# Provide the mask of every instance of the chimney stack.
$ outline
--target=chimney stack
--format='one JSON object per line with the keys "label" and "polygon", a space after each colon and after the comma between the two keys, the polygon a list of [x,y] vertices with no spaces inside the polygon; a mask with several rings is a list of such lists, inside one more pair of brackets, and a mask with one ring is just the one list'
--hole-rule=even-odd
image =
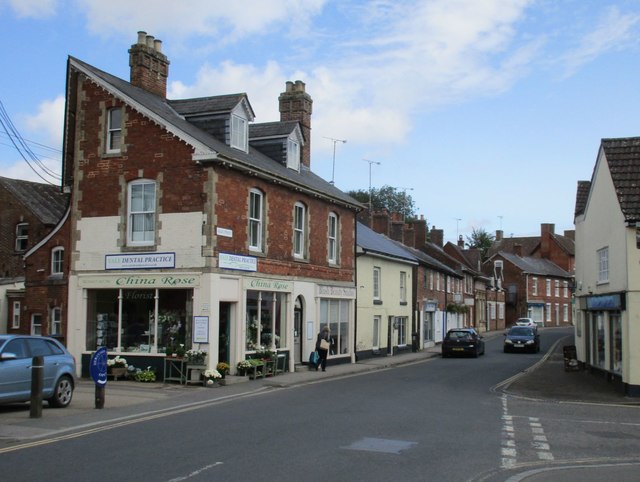
{"label": "chimney stack", "polygon": [[430,233],[430,241],[434,244],[441,248],[443,247],[443,231],[442,229],[438,229],[437,230],[435,226],[432,226]]}
{"label": "chimney stack", "polygon": [[385,236],[389,237],[390,234],[391,224],[390,218],[386,210],[382,210],[373,213],[373,220],[371,228],[374,231]]}
{"label": "chimney stack", "polygon": [[310,169],[311,123],[312,105],[313,101],[305,89],[305,83],[300,80],[294,82],[290,81],[286,81],[286,90],[279,97],[280,122],[295,121],[299,122],[304,138],[304,144],[301,149],[301,163]]}
{"label": "chimney stack", "polygon": [[130,78],[131,84],[166,99],[166,92],[169,61],[165,55],[161,53],[162,45],[162,41],[157,39],[143,31],[139,31],[137,43],[131,46],[129,50]]}
{"label": "chimney stack", "polygon": [[516,256],[521,257],[522,257],[522,245],[517,243],[514,243],[513,247],[513,251]]}
{"label": "chimney stack", "polygon": [[495,241],[501,241],[503,238],[503,230],[496,230]]}
{"label": "chimney stack", "polygon": [[414,240],[414,248],[420,249],[424,246],[426,242],[426,238],[427,230],[426,221],[424,215],[420,215],[420,219],[414,221],[414,229],[415,233]]}
{"label": "chimney stack", "polygon": [[462,235],[459,235],[458,242],[457,240],[457,245],[460,249],[464,249],[465,245]]}
{"label": "chimney stack", "polygon": [[551,223],[541,223],[541,234],[540,249],[541,257],[547,259],[550,257],[551,245],[551,238],[553,237],[555,229],[555,225]]}

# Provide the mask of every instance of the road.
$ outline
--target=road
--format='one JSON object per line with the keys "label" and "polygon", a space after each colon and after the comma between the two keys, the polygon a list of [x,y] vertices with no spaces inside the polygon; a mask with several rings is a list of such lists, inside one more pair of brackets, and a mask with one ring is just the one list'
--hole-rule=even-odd
{"label": "road", "polygon": [[[640,451],[640,412],[638,407],[553,403],[504,395],[496,386],[536,363],[551,344],[566,333],[559,330],[542,332],[543,353],[537,354],[503,354],[501,337],[487,341],[486,355],[478,358],[436,358],[429,361],[291,388],[264,391],[246,397],[215,401],[167,414],[149,416],[108,427],[89,429],[51,441],[38,441],[24,448],[0,454],[0,473],[11,474],[11,481],[44,480],[85,481],[152,480],[156,481],[209,480],[242,481],[303,480],[307,481],[400,480],[471,481],[525,480],[571,480],[569,471],[558,472],[559,466],[588,463],[601,466],[608,474],[620,469],[619,481],[628,473],[637,473],[637,465]],[[582,474],[580,481],[590,480]]]}

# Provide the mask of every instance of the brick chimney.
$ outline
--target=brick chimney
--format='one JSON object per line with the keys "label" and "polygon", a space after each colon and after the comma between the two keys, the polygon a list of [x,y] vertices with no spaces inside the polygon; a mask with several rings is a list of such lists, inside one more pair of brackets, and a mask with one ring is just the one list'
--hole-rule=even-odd
{"label": "brick chimney", "polygon": [[442,248],[443,246],[443,238],[444,238],[442,229],[438,229],[437,230],[435,226],[432,226],[430,233],[430,242]]}
{"label": "brick chimney", "polygon": [[554,234],[555,226],[554,224],[546,223],[541,223],[541,237],[540,254],[542,258],[549,259],[550,255],[552,238]]}
{"label": "brick chimney", "polygon": [[517,243],[514,243],[513,247],[513,251],[514,255],[519,256],[517,257],[522,257],[522,245]]}
{"label": "brick chimney", "polygon": [[403,233],[404,225],[404,221],[393,220],[391,223],[391,229],[389,237],[396,241],[404,244],[404,238],[403,240],[404,231]]}
{"label": "brick chimney", "polygon": [[143,31],[138,31],[138,42],[129,48],[130,80],[131,84],[166,99],[166,90],[168,74],[169,61],[165,55],[161,53],[162,42],[147,34]]}
{"label": "brick chimney", "polygon": [[457,241],[457,245],[460,249],[464,249],[465,245],[465,243],[463,239],[462,235],[459,235],[459,237]]}
{"label": "brick chimney", "polygon": [[381,211],[373,212],[373,221],[372,230],[380,234],[384,235],[389,236],[390,234],[391,223],[390,218],[386,210]]}
{"label": "brick chimney", "polygon": [[286,90],[279,97],[280,122],[295,121],[299,122],[304,138],[304,144],[301,150],[301,163],[310,169],[311,124],[312,104],[313,102],[310,96],[305,92],[305,83],[299,80],[294,82],[290,81],[286,81]]}
{"label": "brick chimney", "polygon": [[426,236],[427,232],[426,221],[424,215],[420,215],[420,219],[414,221],[414,245],[417,249],[421,249],[425,245],[426,241]]}
{"label": "brick chimney", "polygon": [[415,248],[415,229],[414,225],[405,225],[403,229],[403,244],[406,246],[410,247]]}
{"label": "brick chimney", "polygon": [[503,230],[496,230],[495,239],[495,241],[500,241],[502,240],[504,235]]}

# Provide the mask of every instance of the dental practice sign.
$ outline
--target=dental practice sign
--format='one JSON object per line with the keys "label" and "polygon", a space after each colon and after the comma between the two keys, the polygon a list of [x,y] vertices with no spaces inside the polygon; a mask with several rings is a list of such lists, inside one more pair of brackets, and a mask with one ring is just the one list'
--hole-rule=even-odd
{"label": "dental practice sign", "polygon": [[105,386],[107,382],[107,351],[106,347],[100,347],[92,356],[90,362],[90,373],[92,378],[97,386]]}

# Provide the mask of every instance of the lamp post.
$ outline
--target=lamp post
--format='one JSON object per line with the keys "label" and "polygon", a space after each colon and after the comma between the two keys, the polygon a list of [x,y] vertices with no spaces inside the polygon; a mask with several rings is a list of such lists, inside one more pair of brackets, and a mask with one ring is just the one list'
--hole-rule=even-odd
{"label": "lamp post", "polygon": [[403,192],[403,222],[407,221],[406,220],[406,212],[407,204],[406,191],[408,190],[412,191],[415,189],[411,187],[395,187],[395,189],[401,189]]}
{"label": "lamp post", "polygon": [[335,164],[336,144],[339,142],[343,143],[343,144],[347,142],[346,140],[331,138],[332,137],[323,137],[333,142],[333,151],[332,172],[332,177],[330,182],[333,186],[334,182],[335,168]]}
{"label": "lamp post", "polygon": [[456,220],[456,242],[458,241],[459,237],[459,221],[463,219],[459,218],[455,218]]}
{"label": "lamp post", "polygon": [[369,200],[370,222],[370,227],[372,227],[372,199],[371,174],[371,167],[373,164],[380,165],[381,163],[376,161],[372,161],[367,159],[361,159],[364,161],[368,163],[369,163]]}

